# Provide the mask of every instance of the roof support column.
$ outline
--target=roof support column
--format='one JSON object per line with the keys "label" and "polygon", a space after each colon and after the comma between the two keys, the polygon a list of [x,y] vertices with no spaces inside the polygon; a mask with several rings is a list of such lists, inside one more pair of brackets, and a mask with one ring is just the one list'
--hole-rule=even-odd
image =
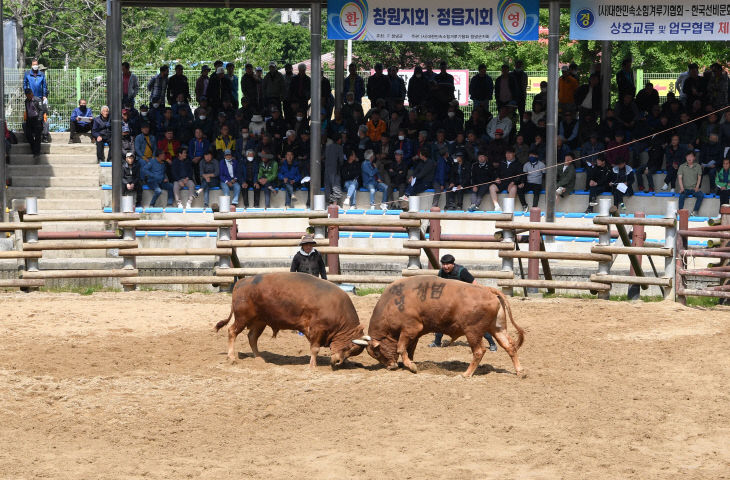
{"label": "roof support column", "polygon": [[310,37],[311,41],[311,88],[310,145],[310,205],[314,206],[314,196],[320,194],[321,184],[321,82],[321,4],[314,1],[311,5]]}
{"label": "roof support column", "polygon": [[558,94],[559,45],[560,9],[558,0],[551,0],[549,6],[548,60],[548,80],[546,126],[546,195],[546,222],[553,222],[555,217],[555,205],[557,151]]}
{"label": "roof support column", "polygon": [[345,60],[344,56],[345,46],[345,40],[335,40],[335,49],[334,53],[335,61],[335,81],[334,85],[335,91],[335,108],[340,109],[343,103],[342,93],[344,85]]}
{"label": "roof support column", "polygon": [[111,139],[109,147],[112,165],[112,211],[116,213],[121,211],[122,181],[121,177],[122,171],[122,147],[121,142],[122,132],[121,105],[122,97],[122,78],[121,74],[122,52],[121,0],[107,0],[107,6],[108,24],[107,35],[111,37],[109,44],[110,49],[107,55],[107,83],[111,124]]}
{"label": "roof support column", "polygon": [[611,41],[602,41],[601,64],[601,77],[602,99],[602,119],[605,115],[605,111],[610,107],[610,89],[612,76],[611,61]]}
{"label": "roof support column", "polygon": [[6,187],[7,171],[5,160],[6,153],[5,136],[5,126],[6,122],[5,118],[4,69],[4,32],[2,31],[4,22],[3,13],[3,0],[0,0],[0,134],[2,137],[0,144],[0,222],[4,221],[7,208],[7,191]]}

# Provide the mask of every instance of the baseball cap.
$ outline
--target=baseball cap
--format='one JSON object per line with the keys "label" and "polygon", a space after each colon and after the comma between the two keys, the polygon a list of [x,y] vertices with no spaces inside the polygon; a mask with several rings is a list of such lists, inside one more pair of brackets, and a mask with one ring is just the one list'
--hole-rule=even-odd
{"label": "baseball cap", "polygon": [[261,66],[257,66],[256,69],[256,71],[261,71],[263,70]]}
{"label": "baseball cap", "polygon": [[397,155],[403,155],[403,153],[404,153],[402,149],[399,149],[395,150],[394,154]]}
{"label": "baseball cap", "polygon": [[225,71],[224,67],[219,67],[216,69],[216,73],[218,74],[221,73],[225,73]]}
{"label": "baseball cap", "polygon": [[270,67],[276,67],[277,65],[278,64],[274,61],[271,61],[269,64]]}
{"label": "baseball cap", "polygon": [[126,153],[126,158],[133,157],[134,157],[134,153],[130,151]]}
{"label": "baseball cap", "polygon": [[206,65],[203,65],[202,69],[200,70],[205,71],[209,71],[211,70],[210,66]]}
{"label": "baseball cap", "polygon": [[232,155],[232,153],[230,149],[226,149],[224,152],[224,155]]}

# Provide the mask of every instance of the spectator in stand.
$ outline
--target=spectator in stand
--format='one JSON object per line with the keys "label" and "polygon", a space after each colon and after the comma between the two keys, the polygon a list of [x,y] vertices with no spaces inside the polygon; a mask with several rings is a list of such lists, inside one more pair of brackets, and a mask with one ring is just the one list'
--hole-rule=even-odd
{"label": "spectator in stand", "polygon": [[618,122],[618,127],[627,132],[631,132],[634,128],[641,117],[641,113],[633,98],[630,94],[626,93],[621,98],[621,102],[616,107],[615,112],[615,116]]}
{"label": "spectator in stand", "polygon": [[263,106],[263,100],[259,94],[260,90],[258,87],[258,81],[254,73],[253,65],[249,63],[245,65],[245,71],[241,81],[241,85],[242,99],[247,99],[249,106],[255,114],[260,113]]}
{"label": "spectator in stand", "polygon": [[173,185],[169,182],[169,178],[167,174],[167,168],[166,155],[164,151],[158,151],[156,157],[156,159],[143,163],[140,170],[140,174],[148,188],[153,191],[153,195],[149,205],[150,208],[155,206],[157,200],[161,194],[163,189],[167,191],[167,207],[173,206]]}
{"label": "spectator in stand", "polygon": [[583,158],[583,162],[588,167],[594,165],[596,160],[602,153],[605,149],[604,143],[601,143],[596,132],[592,132],[589,137],[589,141],[583,144],[580,150],[580,154]]}
{"label": "spectator in stand", "polygon": [[189,108],[180,108],[177,120],[177,125],[175,131],[175,136],[184,146],[193,138],[194,134],[193,120]]}
{"label": "spectator in stand", "polygon": [[367,123],[367,135],[369,139],[373,142],[380,142],[381,136],[385,133],[387,126],[385,122],[381,120],[379,111],[373,111],[370,119]]}
{"label": "spectator in stand", "polygon": [[410,196],[419,194],[425,191],[433,182],[436,165],[434,160],[429,152],[422,150],[418,152],[417,158],[414,162],[412,173],[408,181],[409,185],[406,189],[405,193],[401,196],[399,200],[407,202]]}
{"label": "spectator in stand", "polygon": [[203,161],[199,162],[199,166],[200,188],[195,192],[198,196],[202,191],[204,195],[204,208],[209,208],[209,200],[210,190],[220,186],[220,167],[218,162],[214,160],[212,150],[206,150],[203,155]]}
{"label": "spectator in stand", "polygon": [[44,72],[40,67],[38,60],[34,58],[31,63],[31,69],[25,72],[23,80],[23,90],[30,89],[35,97],[38,98],[41,104],[47,104],[47,98],[49,94],[49,89],[48,89],[46,76]]}
{"label": "spectator in stand", "polygon": [[224,155],[226,150],[234,151],[236,148],[236,141],[229,133],[229,128],[227,124],[222,125],[220,131],[220,135],[216,139],[214,145],[215,151],[218,158],[222,159]]}
{"label": "spectator in stand", "polygon": [[653,86],[652,82],[647,82],[644,88],[637,93],[635,102],[640,112],[644,113],[644,114],[651,111],[652,107],[659,105],[659,95],[657,90]]}
{"label": "spectator in stand", "polygon": [[166,161],[170,162],[177,157],[179,150],[180,152],[181,145],[180,141],[174,138],[174,129],[170,128],[165,129],[165,134],[162,139],[158,140],[157,147],[157,152],[163,151],[165,154]]}
{"label": "spectator in stand", "polygon": [[289,96],[292,108],[296,111],[299,107],[306,111],[308,108],[309,102],[311,95],[311,79],[306,73],[306,66],[303,64],[298,64],[298,74],[292,78],[289,92]]}
{"label": "spectator in stand", "polygon": [[187,188],[189,195],[185,206],[186,210],[192,207],[192,203],[197,194],[195,188],[195,184],[193,181],[193,166],[188,154],[187,147],[183,146],[180,149],[178,154],[172,162],[172,168],[173,192],[178,209],[183,207],[179,191],[183,188]]}
{"label": "spectator in stand", "polygon": [[589,205],[585,213],[593,213],[594,207],[598,205],[597,198],[600,194],[611,191],[610,181],[611,175],[611,170],[607,165],[603,156],[597,156],[594,163],[587,168],[587,180],[589,195]]}
{"label": "spectator in stand", "polygon": [[500,107],[498,116],[493,118],[492,119],[487,126],[486,134],[490,142],[495,140],[497,131],[500,130],[504,138],[508,138],[513,128],[513,124],[510,115],[511,108],[505,105]]}
{"label": "spectator in stand", "polygon": [[509,67],[506,63],[501,66],[501,75],[496,78],[494,93],[498,109],[501,111],[502,107],[508,104],[512,101],[517,101],[518,97],[518,85],[514,76],[510,75]]}
{"label": "spectator in stand", "polygon": [[150,93],[150,103],[154,104],[156,98],[159,105],[164,107],[164,101],[168,86],[169,66],[167,65],[162,65],[159,69],[159,74],[151,77],[147,84],[147,88]]}
{"label": "spectator in stand", "polygon": [[357,67],[355,63],[351,63],[348,67],[349,74],[344,80],[343,87],[342,98],[346,100],[348,93],[352,93],[352,99],[354,103],[361,104],[362,102],[362,98],[365,93],[364,83],[362,78],[357,73]]}
{"label": "spectator in stand", "polygon": [[472,193],[471,196],[471,204],[468,210],[471,212],[478,210],[482,199],[485,194],[489,192],[490,188],[489,182],[493,181],[496,177],[493,176],[491,169],[487,162],[487,156],[485,152],[480,151],[478,154],[477,161],[472,164],[471,168],[470,177]]}
{"label": "spectator in stand", "polygon": [[515,151],[515,155],[519,162],[523,165],[528,162],[530,149],[530,144],[525,142],[525,137],[521,134],[516,136],[516,141],[514,147]]}
{"label": "spectator in stand", "polygon": [[295,158],[293,150],[288,150],[285,155],[285,158],[278,170],[278,179],[284,187],[286,195],[285,200],[285,207],[292,208],[292,203],[297,201],[294,191],[296,187],[302,178],[298,167],[294,162]]}
{"label": "spectator in stand", "polygon": [[575,188],[576,176],[575,166],[573,164],[574,157],[572,153],[567,153],[562,162],[558,161],[556,187],[556,207],[561,199],[570,196],[573,192]]}
{"label": "spectator in stand", "polygon": [[104,147],[105,143],[110,146],[108,154],[108,161],[111,161],[111,125],[109,115],[109,106],[102,106],[100,115],[94,118],[91,132],[96,144],[97,156],[97,162],[104,162]]}
{"label": "spectator in stand", "polygon": [[514,99],[516,102],[520,120],[522,119],[525,112],[527,94],[528,80],[528,76],[524,70],[524,64],[522,60],[516,60],[514,69],[511,74],[515,81],[516,87],[516,98]]}
{"label": "spectator in stand", "polygon": [[575,101],[575,94],[579,86],[578,81],[570,72],[567,66],[562,66],[562,73],[558,80],[558,95],[559,111],[563,113],[567,111],[574,111],[576,106]]}
{"label": "spectator in stand", "polygon": [[220,112],[223,108],[224,101],[232,101],[232,94],[230,81],[225,76],[225,70],[222,66],[217,68],[214,76],[210,79],[207,90],[207,98],[212,112]]}
{"label": "spectator in stand", "polygon": [[438,118],[442,117],[445,113],[449,103],[455,98],[454,94],[455,90],[455,81],[453,76],[447,72],[447,62],[443,60],[439,63],[440,72],[434,76],[433,79],[436,83],[438,88],[438,94],[435,99],[436,101],[436,111]]}
{"label": "spectator in stand", "polygon": [[256,158],[256,152],[252,149],[247,149],[242,160],[238,161],[239,170],[238,174],[241,187],[244,207],[249,208],[249,199],[248,190],[253,188],[253,204],[257,209],[260,204],[260,194],[261,190],[258,181],[259,162]]}
{"label": "spectator in stand", "polygon": [[345,209],[352,208],[357,208],[357,202],[358,180],[361,174],[362,168],[358,160],[358,154],[356,150],[352,149],[347,154],[347,158],[345,163],[340,166],[340,176],[344,186],[345,194],[345,198],[343,202],[343,206]]}
{"label": "spectator in stand", "polygon": [[231,90],[231,102],[234,108],[238,108],[239,104],[239,80],[235,72],[235,64],[232,62],[228,62],[225,67],[226,69],[226,73],[225,78],[229,81]]}
{"label": "spectator in stand", "polygon": [[717,192],[720,198],[720,206],[730,204],[730,157],[725,157],[722,162],[722,168],[717,171],[715,182],[717,188]]}
{"label": "spectator in stand", "polygon": [[679,210],[683,209],[686,198],[694,196],[696,200],[692,214],[695,216],[699,215],[700,209],[704,198],[704,194],[701,189],[701,184],[703,175],[701,166],[695,162],[695,155],[694,151],[688,151],[685,155],[685,162],[679,167],[677,176],[679,185]]}
{"label": "spectator in stand", "polygon": [[397,102],[404,102],[406,95],[406,88],[404,80],[398,75],[398,67],[392,65],[388,67],[388,73],[387,77],[388,83],[388,93],[386,97],[387,106],[390,111],[394,110]]}
{"label": "spectator in stand", "polygon": [[730,147],[730,110],[725,112],[724,119],[720,126],[720,141],[723,147],[723,151]]}
{"label": "spectator in stand", "polygon": [[393,192],[396,191],[401,195],[405,193],[408,175],[409,166],[409,162],[405,160],[404,152],[401,148],[394,151],[394,159],[385,167],[389,178],[389,188],[386,194],[386,204],[391,201]]}
{"label": "spectator in stand", "polygon": [[93,112],[91,108],[87,106],[87,102],[84,98],[79,101],[79,106],[72,111],[70,119],[69,138],[69,144],[81,142],[77,135],[80,133],[90,133],[92,127],[93,117]]}
{"label": "spectator in stand", "polygon": [[633,195],[633,190],[632,186],[635,180],[634,175],[634,171],[631,166],[627,165],[625,158],[619,158],[616,163],[611,169],[609,185],[611,187],[614,200],[614,206],[618,207],[623,211],[627,210],[624,201],[624,197]]}
{"label": "spectator in stand", "polygon": [[542,187],[545,164],[539,158],[537,152],[531,151],[529,154],[528,161],[523,166],[524,177],[517,186],[517,194],[525,212],[530,211],[524,194],[528,191],[532,191],[532,207],[538,207]]}
{"label": "spectator in stand", "polygon": [[413,76],[409,80],[407,93],[409,105],[412,108],[416,108],[425,104],[429,92],[428,82],[423,73],[422,67],[419,65],[415,67]]}
{"label": "spectator in stand", "polygon": [[286,89],[286,82],[284,76],[278,71],[276,62],[272,61],[269,65],[267,74],[264,76],[262,85],[264,97],[266,102],[267,112],[271,112],[274,108],[281,111],[281,102],[287,94]]}
{"label": "spectator in stand", "polygon": [[715,192],[715,179],[718,167],[721,165],[723,157],[723,149],[719,141],[719,137],[717,133],[711,133],[707,142],[703,144],[700,149],[699,162],[702,168],[703,174],[708,176],[710,185],[710,193]]}
{"label": "spectator in stand", "polygon": [[[131,134],[128,124],[123,120],[122,123],[122,134],[121,138],[122,152],[123,155],[126,155],[126,153],[130,152],[134,153],[134,141]],[[123,119],[125,115],[123,113]]]}
{"label": "spectator in stand", "polygon": [[440,145],[436,144],[434,146],[434,152],[433,154],[435,166],[433,181],[434,194],[432,198],[432,207],[438,207],[441,193],[445,191],[448,179],[450,164],[452,161],[448,145],[444,143]]}
{"label": "spectator in stand", "polygon": [[140,168],[138,162],[135,161],[135,156],[133,152],[127,152],[122,167],[122,196],[135,195],[136,193],[136,208],[142,207],[142,182],[140,176]]}
{"label": "spectator in stand", "polygon": [[[540,92],[536,94],[533,98],[533,102],[532,109],[535,113],[535,104],[540,103],[543,108],[547,105],[547,85],[548,85],[546,81],[541,81],[539,86]],[[533,121],[537,124],[538,119],[533,115]]]}
{"label": "spectator in stand", "polygon": [[367,87],[366,86],[367,95],[370,100],[371,104],[379,99],[387,99],[390,89],[390,83],[383,73],[383,67],[381,63],[376,63],[374,67],[375,72],[368,78]]}
{"label": "spectator in stand", "polygon": [[40,146],[43,132],[44,116],[42,103],[40,98],[35,96],[31,88],[26,88],[24,91],[26,98],[24,104],[24,119],[23,128],[27,141],[30,145],[31,151],[36,161],[39,159],[40,151]]}
{"label": "spectator in stand", "polygon": [[280,145],[281,141],[285,138],[288,127],[286,121],[281,117],[281,113],[279,109],[273,109],[271,112],[271,118],[268,119],[265,124],[265,129],[268,134],[272,136],[277,146]]}
{"label": "spectator in stand", "polygon": [[191,100],[188,78],[183,73],[183,67],[180,63],[175,66],[175,73],[169,78],[168,82],[166,98],[169,105],[174,105],[178,100],[178,95],[183,95],[183,102],[187,103]]}
{"label": "spectator in stand", "polygon": [[219,165],[219,177],[221,189],[224,196],[231,196],[231,203],[234,207],[238,205],[241,188],[240,179],[238,178],[239,170],[238,162],[234,159],[232,151],[229,149],[223,150],[223,159],[220,160]]}
{"label": "spectator in stand", "polygon": [[122,62],[122,101],[123,105],[131,104],[133,107],[137,95],[139,91],[139,82],[137,76],[130,71],[130,64],[127,62]]}
{"label": "spectator in stand", "polygon": [[487,113],[481,108],[476,108],[472,110],[472,115],[465,125],[465,130],[473,132],[477,138],[481,138],[486,135],[488,123],[492,120],[491,115]]}
{"label": "spectator in stand", "polygon": [[201,73],[196,81],[195,88],[196,101],[200,103],[203,97],[207,98],[207,90],[210,80],[209,75],[211,68],[207,65],[203,65],[201,69]]}
{"label": "spectator in stand", "polygon": [[388,185],[383,182],[375,162],[376,157],[372,149],[364,152],[364,160],[361,166],[361,175],[363,182],[363,186],[368,189],[371,209],[375,209],[375,197],[376,191],[381,191],[381,202],[380,206],[383,211],[387,209],[387,198]]}
{"label": "spectator in stand", "polygon": [[621,64],[621,70],[616,75],[616,81],[618,88],[618,97],[623,99],[625,94],[630,94],[632,98],[636,95],[636,83],[633,70],[632,69],[632,62],[631,58],[625,58]]}
{"label": "spectator in stand", "polygon": [[689,65],[689,76],[684,80],[682,88],[682,93],[686,98],[685,105],[688,107],[693,104],[696,100],[702,100],[705,94],[705,83],[699,75],[699,66],[695,63]]}
{"label": "spectator in stand", "polygon": [[260,155],[262,161],[259,166],[258,177],[258,184],[260,185],[260,189],[264,192],[265,202],[265,208],[270,208],[270,197],[272,192],[276,194],[275,185],[277,180],[278,170],[278,166],[277,162],[273,161],[273,154],[265,148]]}
{"label": "spectator in stand", "polygon": [[341,182],[340,173],[340,165],[343,163],[345,156],[344,150],[342,146],[343,142],[343,135],[333,140],[328,141],[325,150],[325,156],[323,165],[324,175],[324,184],[325,200],[327,204],[337,202],[342,195],[340,187]]}
{"label": "spectator in stand", "polygon": [[602,108],[602,93],[600,83],[600,74],[596,72],[590,75],[588,83],[581,85],[575,90],[574,97],[574,102],[578,108],[579,115],[582,119],[586,113],[591,112],[597,115],[600,115]]}
{"label": "spectator in stand", "polygon": [[[204,135],[202,128],[196,128],[194,132],[194,137],[188,143],[188,153],[193,164],[194,168],[198,166],[205,156],[205,153],[211,150],[211,143]],[[202,177],[196,176],[196,181],[200,181]]]}
{"label": "spectator in stand", "polygon": [[574,118],[572,110],[564,112],[562,121],[559,121],[559,125],[558,134],[564,139],[564,143],[568,145],[572,151],[573,150],[577,149],[579,145],[578,140],[579,124],[578,120]]}
{"label": "spectator in stand", "polygon": [[609,166],[616,166],[621,160],[625,164],[630,162],[631,156],[629,148],[625,145],[624,138],[624,134],[622,130],[617,130],[614,137],[614,140],[610,141],[607,146],[606,158]]}
{"label": "spectator in stand", "polygon": [[710,105],[715,109],[719,109],[727,106],[728,102],[728,93],[729,85],[727,73],[722,69],[721,65],[717,63],[713,63],[711,66],[711,74],[708,81],[706,89],[707,99],[706,103]]}
{"label": "spectator in stand", "polygon": [[453,164],[450,165],[446,187],[446,201],[445,210],[459,210],[463,209],[463,198],[465,189],[470,183],[469,175],[471,166],[465,163],[465,157],[466,155],[464,151],[458,150],[453,157]]}
{"label": "spectator in stand", "polygon": [[494,158],[490,157],[493,165],[497,165],[495,182],[489,185],[490,196],[494,205],[494,211],[502,211],[499,203],[498,194],[503,191],[507,192],[509,198],[515,198],[518,184],[524,183],[523,166],[516,159],[514,150],[510,145],[505,149],[504,160],[500,160],[499,157]]}
{"label": "spectator in stand", "polygon": [[134,144],[136,157],[146,163],[152,160],[155,155],[157,141],[154,135],[150,134],[150,124],[145,122],[141,126],[141,133],[135,137]]}
{"label": "spectator in stand", "polygon": [[688,150],[685,146],[680,143],[680,137],[677,135],[673,135],[669,144],[666,148],[664,154],[664,159],[667,172],[661,190],[665,191],[671,188],[671,192],[674,193],[676,185],[677,173],[680,165],[684,163],[686,154]]}

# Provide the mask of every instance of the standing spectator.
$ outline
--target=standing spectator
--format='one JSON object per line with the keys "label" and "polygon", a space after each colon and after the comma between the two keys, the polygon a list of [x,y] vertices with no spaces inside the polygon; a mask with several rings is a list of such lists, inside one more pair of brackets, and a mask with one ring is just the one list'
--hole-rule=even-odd
{"label": "standing spectator", "polygon": [[180,141],[174,138],[174,129],[168,127],[165,131],[164,137],[158,140],[157,147],[157,151],[160,152],[161,151],[165,153],[165,157],[167,162],[172,162],[173,159],[177,157],[179,150],[180,152],[181,145]]}
{"label": "standing spectator", "polygon": [[127,152],[125,156],[125,160],[122,165],[122,196],[135,195],[136,193],[136,208],[142,207],[142,182],[140,176],[140,172],[139,163],[135,161],[135,156],[133,152]]}
{"label": "standing spectator", "polygon": [[300,249],[295,255],[292,260],[290,272],[296,272],[305,273],[316,277],[320,277],[325,280],[327,279],[327,273],[323,258],[315,248],[316,244],[316,240],[309,234],[302,236],[300,243]]}
{"label": "standing spectator", "polygon": [[191,208],[193,200],[197,195],[193,178],[193,166],[188,156],[188,147],[182,146],[178,154],[172,162],[172,170],[173,190],[174,196],[178,208],[183,208],[179,191],[183,188],[187,188],[189,193],[185,208],[187,209]]}
{"label": "standing spectator", "polygon": [[636,94],[636,84],[633,70],[632,69],[632,62],[631,58],[625,58],[621,64],[621,70],[616,75],[616,81],[618,88],[618,97],[623,98],[625,94],[630,94],[633,98]]}
{"label": "standing spectator", "polygon": [[699,66],[695,62],[689,65],[689,76],[683,81],[682,92],[686,99],[685,104],[688,110],[695,100],[702,100],[705,93],[705,83],[699,75]]}
{"label": "standing spectator", "polygon": [[575,166],[571,163],[573,163],[574,158],[572,153],[567,153],[564,158],[563,165],[557,167],[556,196],[556,206],[557,206],[561,198],[565,198],[573,193],[575,187],[576,175]]}
{"label": "standing spectator", "polygon": [[363,184],[363,186],[369,190],[370,206],[371,210],[375,208],[375,195],[376,191],[380,191],[382,196],[380,206],[382,210],[387,210],[387,196],[388,186],[382,180],[375,162],[375,156],[373,150],[367,150],[364,154],[365,159],[362,163],[361,169]]}
{"label": "standing spectator", "polygon": [[253,188],[253,195],[254,205],[257,209],[260,204],[260,186],[258,182],[258,177],[259,163],[256,159],[256,152],[252,149],[247,149],[243,158],[239,163],[239,174],[244,207],[249,208],[249,199],[248,190]]}
{"label": "standing spectator", "polygon": [[210,80],[208,85],[207,94],[208,101],[212,112],[218,112],[222,111],[224,102],[232,100],[232,94],[230,81],[225,76],[225,69],[221,66],[216,69],[216,73]]}
{"label": "standing spectator", "polygon": [[516,87],[516,98],[514,99],[517,103],[517,107],[519,114],[519,118],[522,119],[525,112],[528,82],[528,77],[524,69],[524,64],[522,60],[516,60],[514,69],[511,74],[515,81]]}
{"label": "standing spectator", "polygon": [[535,104],[538,103],[543,107],[543,111],[547,103],[547,85],[548,87],[547,81],[541,81],[539,86],[540,92],[536,94],[533,98],[533,103],[532,107],[533,113],[533,121],[537,124],[538,118],[534,116],[535,109]]}
{"label": "standing spectator", "polygon": [[704,198],[704,194],[700,188],[702,179],[702,167],[695,163],[695,155],[694,151],[688,151],[685,156],[685,162],[679,167],[677,176],[679,185],[679,210],[683,209],[686,198],[694,196],[696,200],[692,214],[698,216]]}
{"label": "standing spectator", "polygon": [[593,208],[598,205],[597,198],[602,193],[611,191],[610,183],[611,170],[607,165],[603,156],[597,156],[594,163],[587,168],[587,179],[589,194],[589,205],[585,213],[593,213]]}
{"label": "standing spectator", "polygon": [[296,109],[301,108],[306,111],[308,108],[309,101],[311,96],[311,79],[306,73],[306,66],[303,64],[298,64],[298,74],[292,78],[289,92],[289,96],[292,108],[296,111]]}
{"label": "standing spectator", "polygon": [[498,109],[500,109],[512,101],[517,101],[517,94],[518,87],[514,77],[509,74],[509,67],[506,63],[501,66],[501,75],[495,79],[495,90],[494,92]]}
{"label": "standing spectator", "polygon": [[263,79],[263,92],[267,108],[267,112],[271,112],[274,108],[281,111],[281,102],[287,94],[286,89],[286,82],[284,76],[278,71],[276,62],[272,61],[269,65],[269,70]]}
{"label": "standing spectator", "polygon": [[139,82],[137,76],[130,71],[130,64],[127,62],[122,62],[122,91],[123,95],[122,100],[123,105],[129,104],[133,107],[137,95],[139,91]]}
{"label": "standing spectator", "polygon": [[[618,207],[625,212],[626,208],[624,202],[624,197],[633,195],[634,171],[626,162],[625,158],[620,158],[614,166],[612,167],[609,185],[611,187],[614,200],[614,206]],[[680,198],[680,207],[682,202]]]}
{"label": "standing spectator", "polygon": [[639,111],[645,114],[651,111],[653,106],[659,106],[659,95],[657,90],[653,86],[652,82],[647,82],[644,88],[637,93],[635,101]]}
{"label": "standing spectator", "polygon": [[720,199],[720,206],[730,204],[730,157],[723,158],[723,160],[721,169],[717,171],[715,181]]}
{"label": "standing spectator", "polygon": [[616,120],[617,118],[619,128],[630,134],[641,117],[641,113],[631,94],[626,93],[621,97],[621,102],[616,105],[615,114]]}
{"label": "standing spectator", "polygon": [[183,95],[183,101],[188,104],[191,99],[188,78],[183,73],[183,67],[180,63],[175,66],[175,73],[169,78],[166,99],[167,97],[168,104],[174,105],[177,100],[179,95]]}
{"label": "standing spectator", "polygon": [[154,104],[156,98],[158,103],[162,103],[163,108],[168,85],[169,67],[168,65],[162,65],[159,69],[159,74],[151,77],[147,84],[147,88],[150,93],[150,103]]}
{"label": "standing spectator", "polygon": [[203,155],[203,160],[199,164],[200,183],[201,187],[196,193],[199,195],[202,189],[204,196],[204,208],[209,208],[209,195],[211,188],[220,187],[220,167],[218,162],[214,160],[212,150],[206,150]]}
{"label": "standing spectator", "polygon": [[344,185],[345,191],[345,198],[343,202],[343,206],[345,209],[352,208],[357,208],[357,202],[358,180],[361,174],[361,167],[358,161],[358,155],[356,150],[352,149],[349,152],[345,163],[341,165],[340,172],[341,179]]}
{"label": "standing spectator", "polygon": [[386,98],[388,108],[391,112],[395,109],[395,105],[399,102],[404,102],[406,95],[406,88],[404,80],[398,75],[398,67],[392,65],[388,67],[388,73],[387,78],[389,86],[388,94]]}
{"label": "standing spectator", "polygon": [[340,187],[341,181],[339,171],[340,165],[344,162],[343,136],[341,135],[332,141],[328,141],[325,148],[324,171],[324,183],[325,199],[328,204],[338,201],[342,194]]}
{"label": "standing spectator", "polygon": [[32,92],[34,97],[38,98],[40,103],[47,104],[47,98],[49,94],[45,73],[41,70],[37,59],[34,58],[31,63],[31,69],[25,72],[23,80],[23,85],[24,91],[29,88]]}
{"label": "standing spectator", "polygon": [[111,155],[111,125],[109,115],[109,106],[102,106],[100,115],[94,118],[91,132],[96,144],[97,158],[98,162],[104,162],[104,146],[106,142],[109,146],[108,161],[110,161]]}
{"label": "standing spectator", "polygon": [[484,109],[489,110],[489,104],[492,99],[494,91],[494,83],[492,78],[487,74],[486,65],[482,63],[478,67],[478,73],[470,80],[469,89],[470,98],[473,100],[473,111],[482,106]]}
{"label": "standing spectator", "polygon": [[362,103],[362,98],[365,94],[364,81],[357,73],[357,68],[355,63],[351,63],[348,67],[349,74],[344,80],[343,87],[342,98],[346,99],[348,94],[352,93],[353,102],[360,104]]}
{"label": "standing spectator", "polygon": [[202,98],[205,97],[207,98],[207,89],[210,81],[209,74],[211,69],[208,65],[204,65],[201,69],[201,73],[196,81],[195,88],[196,101],[200,103]]}
{"label": "standing spectator", "polygon": [[713,63],[711,66],[711,74],[708,81],[706,89],[707,97],[707,103],[711,105],[714,109],[719,109],[727,106],[728,100],[728,75],[723,70],[719,63]]}
{"label": "standing spectator", "polygon": [[575,90],[574,97],[574,102],[578,108],[579,115],[582,120],[586,113],[592,113],[597,116],[600,116],[602,109],[602,93],[600,83],[600,74],[596,72],[590,75],[588,83],[581,85]]}
{"label": "standing spectator", "polygon": [[407,93],[409,105],[412,109],[425,104],[428,93],[428,83],[422,72],[422,67],[419,65],[414,68],[414,75],[409,80]]}
{"label": "standing spectator", "polygon": [[390,89],[390,83],[383,73],[383,67],[381,63],[376,63],[374,67],[375,72],[368,78],[367,87],[367,95],[372,105],[379,99],[385,100],[388,96]]}
{"label": "standing spectator", "polygon": [[156,159],[142,164],[140,171],[140,175],[144,180],[146,185],[153,191],[153,195],[148,207],[154,207],[157,200],[161,194],[163,188],[167,193],[167,207],[173,206],[173,186],[169,181],[167,174],[167,163],[165,157],[165,152],[161,151],[157,153]]}
{"label": "standing spectator", "polygon": [[477,158],[477,162],[472,163],[470,179],[472,187],[471,204],[468,210],[471,212],[478,210],[482,199],[485,194],[489,192],[490,187],[489,182],[493,180],[492,172],[487,162],[487,153],[479,151]]}
{"label": "standing spectator", "polygon": [[87,102],[84,98],[79,101],[79,106],[72,111],[70,119],[69,138],[69,144],[81,142],[77,137],[77,134],[82,133],[90,133],[92,127],[93,117],[93,112],[91,108],[87,107]]}
{"label": "standing spectator", "polygon": [[447,72],[447,62],[443,59],[439,65],[440,70],[438,74],[434,75],[433,79],[436,83],[438,90],[437,89],[438,94],[436,100],[436,108],[439,118],[443,116],[445,113],[449,103],[454,99],[455,85],[454,77]]}
{"label": "standing spectator", "polygon": [[575,94],[579,86],[578,81],[575,77],[571,75],[567,66],[562,66],[562,74],[558,80],[558,95],[559,111],[562,112],[575,110]]}
{"label": "standing spectator", "polygon": [[288,150],[285,155],[284,161],[278,170],[278,178],[285,190],[285,207],[292,207],[292,202],[296,202],[297,200],[294,194],[295,187],[302,179],[298,166],[294,162],[294,153],[292,150]]}
{"label": "standing spectator", "polygon": [[518,188],[517,193],[521,203],[525,212],[529,211],[525,196],[526,191],[532,191],[532,207],[538,207],[540,195],[542,189],[543,177],[545,165],[539,158],[537,152],[531,151],[529,154],[528,161],[523,166],[523,171],[525,175],[523,182],[517,185]]}
{"label": "standing spectator", "polygon": [[264,149],[260,155],[262,161],[259,166],[258,179],[258,183],[263,191],[265,199],[265,208],[270,208],[270,198],[272,192],[276,193],[274,187],[278,174],[278,164],[273,160],[273,154]]}
{"label": "standing spectator", "polygon": [[239,170],[238,163],[234,158],[231,149],[226,149],[223,153],[223,159],[220,160],[219,165],[219,177],[221,189],[224,196],[231,196],[231,203],[234,207],[238,205],[240,193],[241,193],[241,184],[239,183],[238,172]]}
{"label": "standing spectator", "polygon": [[258,81],[254,73],[253,67],[250,63],[245,65],[245,71],[241,81],[241,86],[242,98],[248,99],[249,106],[255,114],[261,113],[262,103],[262,99],[259,95]]}
{"label": "standing spectator", "polygon": [[231,102],[234,108],[238,109],[239,103],[239,80],[235,72],[235,65],[232,61],[226,64],[226,73],[225,77],[229,80],[231,91]]}
{"label": "standing spectator", "polygon": [[291,103],[289,95],[290,90],[291,82],[294,76],[293,72],[293,68],[291,64],[287,63],[284,66],[285,74],[284,72],[285,88],[284,86],[283,109],[285,118],[287,121],[291,121],[291,119],[294,114],[294,112],[291,107]]}

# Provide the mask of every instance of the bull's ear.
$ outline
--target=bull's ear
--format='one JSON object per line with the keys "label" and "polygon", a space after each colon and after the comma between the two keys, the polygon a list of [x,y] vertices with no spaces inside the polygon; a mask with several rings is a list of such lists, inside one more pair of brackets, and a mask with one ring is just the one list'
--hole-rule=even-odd
{"label": "bull's ear", "polygon": [[363,346],[367,346],[368,344],[368,342],[364,340],[360,339],[355,339],[351,342],[357,345]]}

